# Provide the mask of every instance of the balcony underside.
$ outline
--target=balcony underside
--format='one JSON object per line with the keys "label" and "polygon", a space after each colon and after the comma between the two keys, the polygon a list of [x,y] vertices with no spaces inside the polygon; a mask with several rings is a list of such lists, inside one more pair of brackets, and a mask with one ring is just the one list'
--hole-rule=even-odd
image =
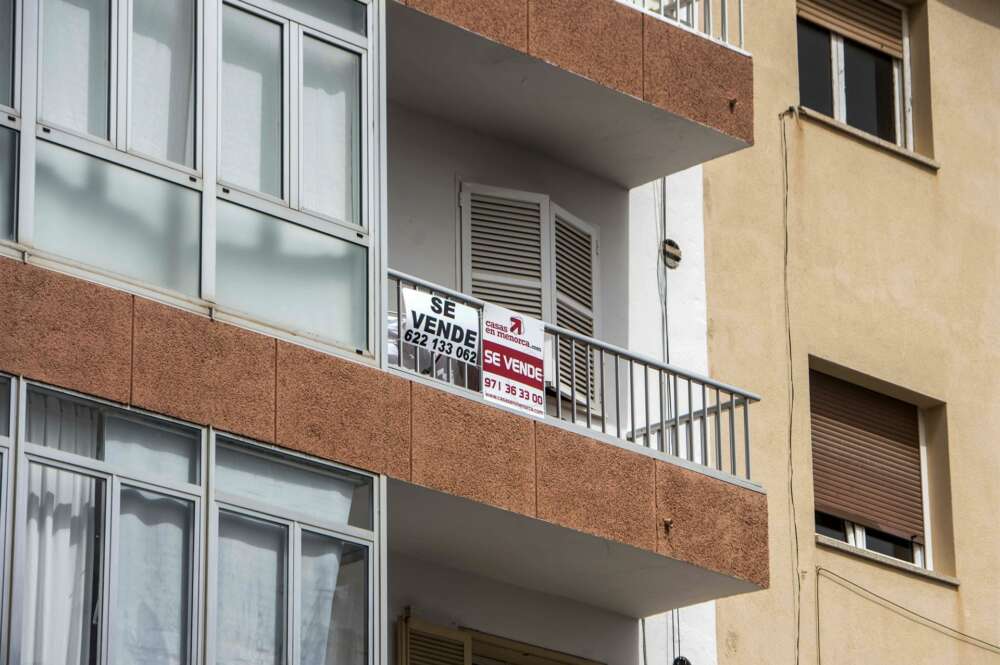
{"label": "balcony underside", "polygon": [[642,549],[605,539],[404,482],[392,481],[389,487],[389,550],[426,562],[492,579],[506,584],[577,601],[591,606],[632,617],[643,617],[709,600],[759,590],[758,585]]}
{"label": "balcony underside", "polygon": [[[706,91],[697,79],[702,69],[714,67],[712,62],[697,59],[674,63],[677,68],[689,69],[692,78],[684,88],[662,93],[690,114],[675,113],[572,72],[392,1],[388,6],[388,97],[393,102],[534,150],[625,187],[633,187],[749,146],[747,141],[698,121],[708,104],[719,105],[719,90]],[[679,39],[697,40],[723,53],[721,57],[746,57],[670,26]]]}

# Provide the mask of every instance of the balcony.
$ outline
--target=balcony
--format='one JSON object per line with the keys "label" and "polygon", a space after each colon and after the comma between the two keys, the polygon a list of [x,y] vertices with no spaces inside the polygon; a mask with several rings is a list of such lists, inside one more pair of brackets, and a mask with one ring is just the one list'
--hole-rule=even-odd
{"label": "balcony", "polygon": [[[601,439],[614,440],[672,456],[679,463],[738,482],[751,480],[750,406],[760,399],[755,394],[545,322],[545,421],[571,426],[573,430]],[[420,349],[400,338],[400,316],[403,289],[416,290],[463,303],[477,310],[482,325],[483,301],[404,273],[390,270],[388,328],[386,355],[388,365],[477,399],[482,388],[482,362],[468,363]],[[482,359],[482,344],[480,339],[476,358]]]}
{"label": "balcony", "polygon": [[633,187],[749,146],[753,141],[753,67],[751,58],[742,48],[742,2],[664,2],[645,0],[648,11],[637,3],[612,0],[524,0],[506,3],[408,0],[388,3],[387,88],[390,102],[538,151],[625,187]]}

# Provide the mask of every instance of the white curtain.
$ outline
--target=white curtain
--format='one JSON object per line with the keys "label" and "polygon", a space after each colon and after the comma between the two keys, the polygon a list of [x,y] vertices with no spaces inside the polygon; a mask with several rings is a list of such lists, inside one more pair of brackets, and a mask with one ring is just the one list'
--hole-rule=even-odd
{"label": "white curtain", "polygon": [[[286,529],[282,526],[221,511],[219,533],[219,619],[217,658],[220,665],[270,665],[277,662],[284,646],[280,627],[284,625]],[[300,552],[300,665],[351,665],[364,662],[367,590],[367,570],[362,547],[346,544],[338,539],[303,530]],[[351,481],[244,452],[224,444],[216,449],[216,476],[219,490],[294,513],[316,516],[319,521],[348,522],[356,486]],[[346,548],[354,552],[351,566],[342,566]]]}
{"label": "white curtain", "polygon": [[114,629],[112,662],[116,665],[180,665],[189,661],[189,622],[191,578],[191,547],[193,506],[191,502],[146,491],[125,487],[121,493],[118,543],[117,596],[112,619]]}
{"label": "white curtain", "polygon": [[133,0],[131,59],[132,105],[130,117],[133,147],[151,156],[194,168],[195,32],[195,0]]}
{"label": "white curtain", "polygon": [[99,481],[72,472],[31,464],[29,469],[26,547],[22,617],[22,663],[34,665],[85,665],[91,662],[91,652],[97,647],[94,629],[99,625],[100,610],[99,571],[101,557],[99,547]]}
{"label": "white curtain", "polygon": [[287,529],[282,526],[222,511],[219,520],[219,548],[216,651],[216,665],[277,665],[284,662],[285,640],[286,569]]}
{"label": "white curtain", "polygon": [[41,111],[44,119],[70,129],[104,138],[108,136],[110,25],[110,10],[108,0],[44,0],[42,4]]}

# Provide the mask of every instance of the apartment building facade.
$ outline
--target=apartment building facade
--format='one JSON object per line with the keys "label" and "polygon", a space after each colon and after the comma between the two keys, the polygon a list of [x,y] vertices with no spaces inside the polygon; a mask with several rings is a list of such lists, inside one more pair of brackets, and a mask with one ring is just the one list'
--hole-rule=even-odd
{"label": "apartment building facade", "polygon": [[[714,659],[714,600],[769,586],[768,496],[757,478],[757,393],[708,376],[701,165],[754,144],[754,59],[744,46],[743,3],[627,3],[610,0],[477,2],[454,0],[5,0],[0,1],[0,477],[1,649],[8,663],[380,664],[627,663],[666,657],[663,612],[694,606],[708,659]],[[423,301],[472,318],[473,341],[506,320],[505,336],[537,330],[531,352],[504,356],[534,369],[533,413],[497,406],[483,342],[458,352],[414,336],[408,312]],[[665,277],[675,257],[663,224],[680,214],[681,269]]]}
{"label": "apartment building facade", "polygon": [[754,385],[765,397],[756,420],[755,472],[768,489],[771,530],[771,587],[767,592],[718,602],[718,654],[721,663],[996,663],[1000,657],[1000,529],[997,522],[999,453],[994,438],[1000,416],[987,397],[997,385],[996,332],[1000,323],[996,253],[1000,200],[1000,120],[994,103],[1000,96],[1000,4],[970,0],[871,2],[789,0],[755,5],[745,32],[755,63],[755,147],[704,166],[710,365],[713,372]]}

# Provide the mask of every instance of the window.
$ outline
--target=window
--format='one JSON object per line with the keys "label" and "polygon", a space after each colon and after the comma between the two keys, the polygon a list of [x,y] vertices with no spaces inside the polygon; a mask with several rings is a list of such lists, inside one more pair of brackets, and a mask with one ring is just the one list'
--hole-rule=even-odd
{"label": "window", "polygon": [[[324,665],[330,662],[361,665],[372,663],[373,575],[375,536],[374,479],[369,476],[275,453],[251,443],[215,435],[195,427],[107,405],[38,386],[23,386],[23,442],[3,435],[12,418],[0,422],[0,516],[5,518],[10,446],[18,446],[16,522],[18,549],[13,570],[12,662],[83,665],[147,663],[193,664],[202,662],[201,644],[215,644],[209,663]],[[0,376],[0,393],[7,394],[7,414],[13,413],[10,380]],[[213,474],[203,471],[211,459]]]}
{"label": "window", "polygon": [[[23,28],[27,53],[18,53],[19,39],[0,39],[0,199],[0,240],[17,242],[54,261],[69,260],[77,270],[96,269],[102,279],[154,289],[258,325],[364,352],[372,349],[372,229],[369,150],[376,132],[367,121],[376,70],[369,54],[369,25],[375,4],[354,0],[42,0],[25,4]],[[31,118],[18,116],[14,58],[24,63],[24,91]],[[0,0],[0,27],[12,27],[15,0]],[[15,218],[18,207],[31,214],[21,225]],[[18,164],[23,153],[31,162]]]}
{"label": "window", "polygon": [[906,74],[909,68],[905,58],[907,17],[905,11],[891,4],[877,1],[845,0],[798,0],[798,62],[801,105],[832,117],[860,130],[899,145],[909,146],[911,142],[907,128],[908,120]]}
{"label": "window", "polygon": [[103,406],[30,386],[27,391],[25,435],[21,473],[27,483],[19,508],[24,549],[16,568],[20,628],[15,631],[21,662],[55,662],[88,665],[100,662],[107,653],[112,663],[152,662],[193,663],[196,646],[193,618],[199,568],[196,561],[201,447],[201,437],[197,430]]}
{"label": "window", "polygon": [[281,3],[289,9],[285,15],[265,12],[245,3],[224,3],[222,10],[220,165],[221,196],[229,200],[218,204],[217,300],[221,304],[304,335],[330,338],[357,349],[368,349],[368,251],[363,199],[363,127],[366,56],[354,33],[365,33],[363,5],[351,0],[323,3],[297,1]]}
{"label": "window", "polygon": [[231,665],[297,662],[301,665],[321,665],[332,662],[359,665],[369,662],[369,545],[344,531],[347,524],[371,530],[371,481],[352,474],[334,474],[240,450],[231,444],[221,443],[216,452],[218,519],[218,566],[216,664]]}
{"label": "window", "polygon": [[[590,337],[597,336],[598,230],[553,202],[545,195],[465,183],[462,187],[462,206],[463,290],[471,295]],[[554,357],[545,363],[547,368],[562,365],[560,391],[571,394],[571,345],[566,339],[557,352],[547,348],[547,354]],[[591,358],[590,387],[587,372],[578,370],[576,378],[578,399],[584,400],[589,390],[593,398],[597,389],[595,359]],[[576,368],[585,368],[588,362],[587,351],[578,344],[575,354]],[[554,383],[554,375],[546,378],[549,384]]]}
{"label": "window", "polygon": [[811,369],[810,374],[810,397],[814,488],[817,533],[863,548],[924,566],[924,549],[926,538],[919,414],[916,406]]}
{"label": "window", "polygon": [[475,296],[537,318],[546,320],[588,336],[596,335],[596,273],[598,246],[598,230],[554,204],[544,195],[471,184],[462,184],[463,258],[463,289]]}

